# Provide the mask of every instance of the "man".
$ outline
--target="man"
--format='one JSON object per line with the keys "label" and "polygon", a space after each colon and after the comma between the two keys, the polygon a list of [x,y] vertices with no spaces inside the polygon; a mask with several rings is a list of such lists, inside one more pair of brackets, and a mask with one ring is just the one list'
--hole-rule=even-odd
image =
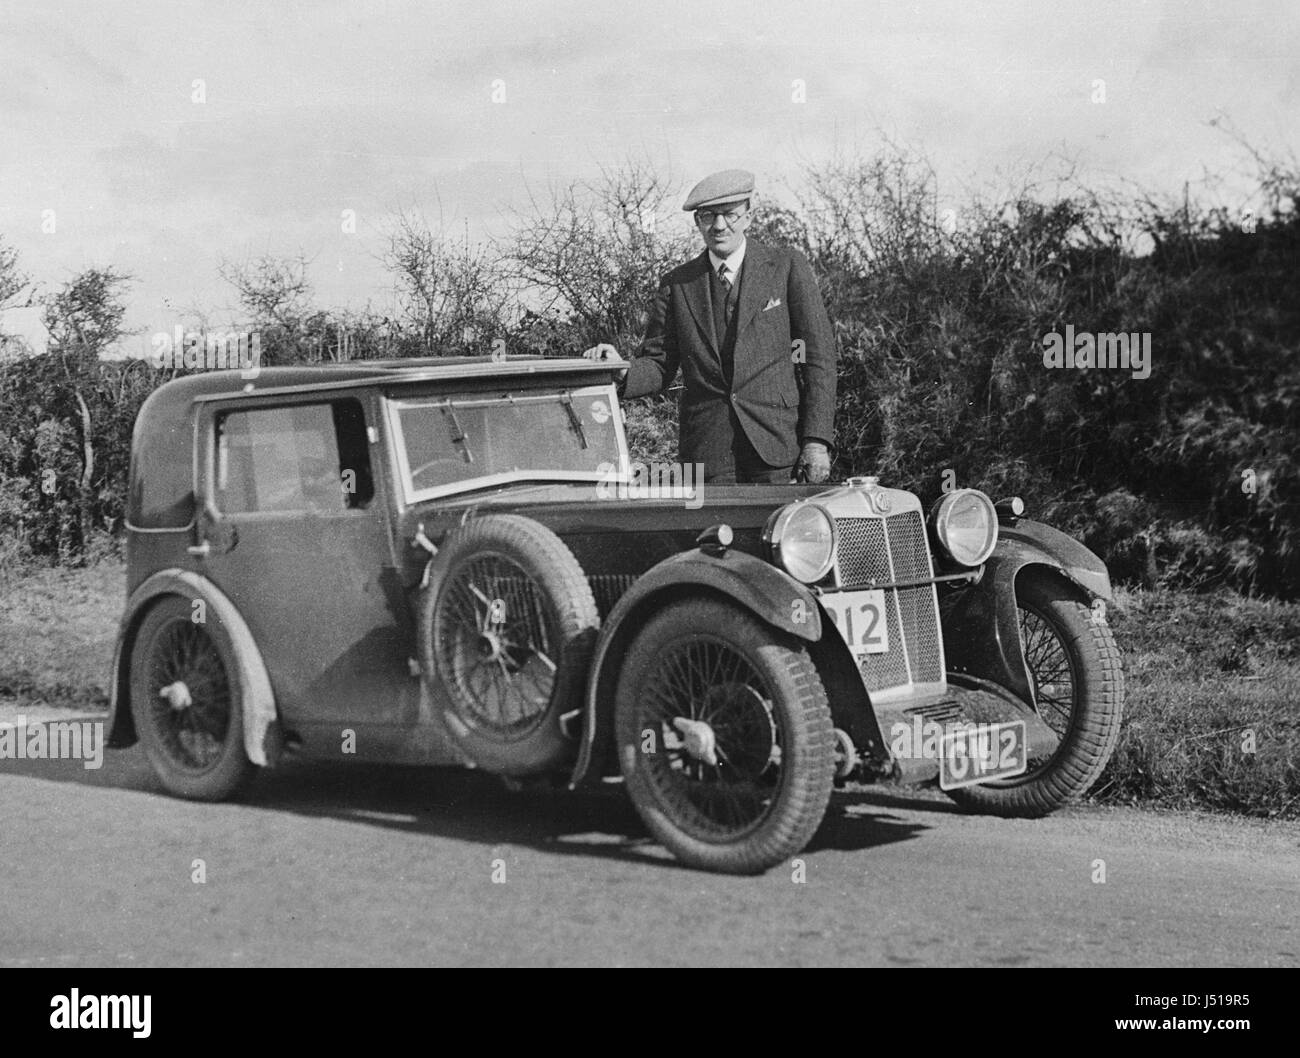
{"label": "man", "polygon": [[[706,483],[786,483],[800,478],[823,483],[830,475],[836,381],[836,355],[833,333],[810,266],[799,252],[768,247],[745,237],[752,220],[753,173],[728,169],[705,178],[691,190],[682,209],[692,212],[706,247],[700,255],[664,276],[654,303],[642,348],[629,363],[622,394],[629,399],[667,390],[681,369],[684,384],[680,407],[679,461],[703,464]],[[589,358],[616,358],[620,354],[606,343],[585,351]]]}

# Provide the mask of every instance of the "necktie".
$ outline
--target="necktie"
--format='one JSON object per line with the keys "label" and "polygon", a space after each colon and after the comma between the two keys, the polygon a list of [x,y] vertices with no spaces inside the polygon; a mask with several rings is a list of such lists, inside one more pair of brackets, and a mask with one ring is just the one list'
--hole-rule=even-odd
{"label": "necktie", "polygon": [[733,285],[728,265],[724,262],[718,267],[718,276],[721,283],[726,292],[725,303],[725,323],[730,324],[734,310],[733,295]]}

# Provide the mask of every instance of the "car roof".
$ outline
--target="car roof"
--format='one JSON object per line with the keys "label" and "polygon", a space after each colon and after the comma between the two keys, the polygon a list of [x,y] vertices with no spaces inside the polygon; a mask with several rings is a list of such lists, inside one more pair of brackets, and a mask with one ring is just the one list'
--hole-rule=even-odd
{"label": "car roof", "polygon": [[251,379],[240,369],[204,371],[178,376],[157,389],[150,399],[153,404],[177,405],[228,398],[373,386],[385,387],[446,382],[503,380],[515,383],[561,375],[580,375],[585,385],[611,381],[614,371],[623,364],[568,357],[512,356],[504,358],[460,356],[353,361],[259,368]]}
{"label": "car roof", "polygon": [[[144,401],[137,416],[133,434],[132,482],[136,484],[142,466],[163,467],[173,466],[184,471],[176,481],[162,481],[161,492],[179,495],[189,488],[190,449],[188,440],[199,408],[204,402],[279,395],[310,394],[363,387],[398,388],[409,385],[427,393],[430,383],[475,383],[479,388],[497,381],[509,383],[511,388],[609,384],[623,364],[568,357],[515,356],[505,357],[442,357],[355,361],[258,368],[255,378],[245,378],[241,369],[197,371],[179,376],[159,386]],[[176,453],[176,442],[184,440],[184,453]],[[173,453],[160,459],[160,452]]]}

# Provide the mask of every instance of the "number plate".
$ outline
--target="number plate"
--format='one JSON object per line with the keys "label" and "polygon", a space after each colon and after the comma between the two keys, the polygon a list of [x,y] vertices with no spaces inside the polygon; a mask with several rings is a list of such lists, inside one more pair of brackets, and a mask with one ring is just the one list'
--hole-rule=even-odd
{"label": "number plate", "polygon": [[1027,770],[1026,726],[1023,720],[1006,723],[970,725],[945,734],[941,740],[940,753],[939,784],[941,789],[947,790],[1022,774]]}
{"label": "number plate", "polygon": [[882,589],[822,594],[820,600],[827,614],[850,648],[856,661],[860,663],[867,655],[887,653],[890,648],[885,593]]}

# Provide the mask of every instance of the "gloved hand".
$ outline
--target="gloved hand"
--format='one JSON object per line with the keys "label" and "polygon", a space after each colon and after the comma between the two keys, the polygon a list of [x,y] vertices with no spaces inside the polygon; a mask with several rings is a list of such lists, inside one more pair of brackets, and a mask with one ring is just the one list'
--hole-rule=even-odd
{"label": "gloved hand", "polygon": [[823,483],[829,479],[831,468],[831,459],[827,446],[820,441],[808,441],[803,444],[801,454],[794,468],[795,480],[804,480],[810,483]]}

